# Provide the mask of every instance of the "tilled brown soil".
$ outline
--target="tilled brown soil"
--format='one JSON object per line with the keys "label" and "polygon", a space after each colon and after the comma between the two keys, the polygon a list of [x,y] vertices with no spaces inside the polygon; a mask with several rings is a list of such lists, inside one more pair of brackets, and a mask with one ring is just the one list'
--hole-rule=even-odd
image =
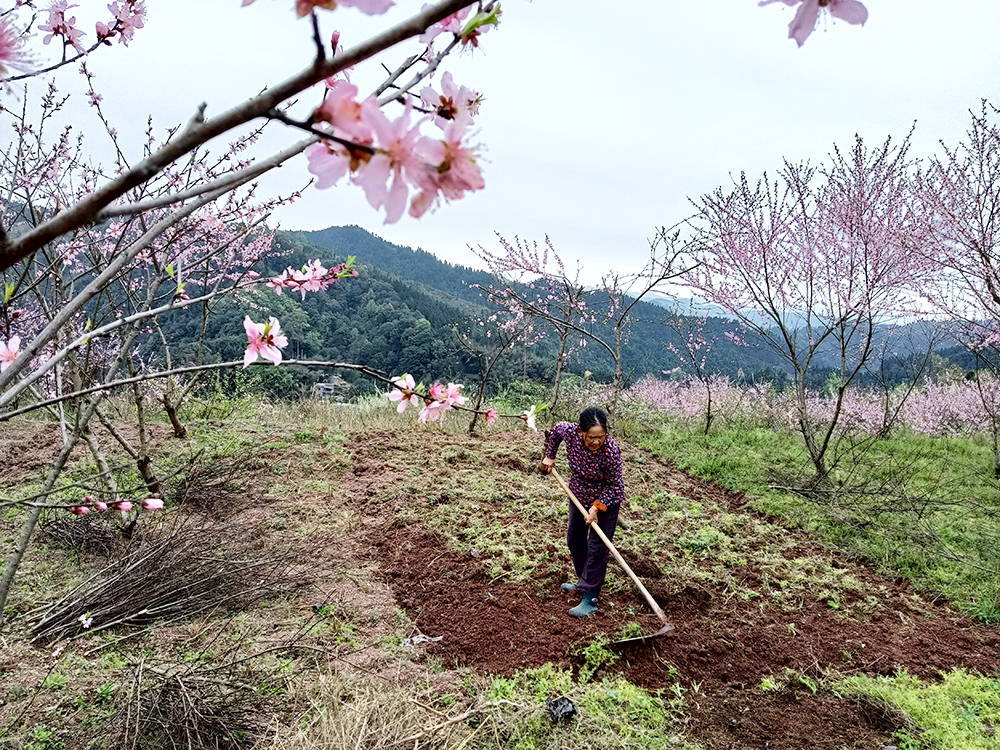
{"label": "tilled brown soil", "polygon": [[[909,586],[885,579],[846,558],[836,560],[858,578],[881,586],[888,592],[878,612],[864,619],[847,619],[820,602],[806,602],[792,612],[749,605],[708,589],[688,589],[671,594],[665,575],[655,564],[640,564],[640,573],[677,628],[675,632],[649,645],[625,647],[616,670],[639,685],[654,690],[672,685],[678,673],[687,684],[694,736],[711,748],[881,748],[890,743],[890,727],[878,726],[856,706],[828,695],[790,688],[773,695],[756,689],[763,677],[781,674],[787,667],[814,676],[831,666],[843,672],[889,674],[901,667],[918,676],[935,677],[938,671],[955,667],[994,674],[1000,664],[1000,634],[942,605],[915,600]],[[447,551],[443,541],[425,528],[392,521],[388,513],[385,523],[370,530],[373,547],[395,595],[423,633],[444,638],[428,648],[453,665],[471,665],[486,673],[503,674],[549,662],[570,666],[581,661],[573,653],[600,633],[613,634],[637,619],[649,633],[659,626],[653,615],[629,615],[628,610],[649,611],[637,592],[604,595],[598,614],[581,622],[565,613],[577,601],[559,592],[560,573],[554,569],[542,570],[531,585],[490,580],[482,563],[474,557]],[[739,509],[741,497],[691,478],[670,466],[646,459],[643,480],[694,499],[710,499]],[[802,538],[797,548],[838,554],[791,530]],[[751,565],[745,573],[747,586],[759,585],[760,578]],[[359,452],[370,456],[377,447],[370,444]],[[566,554],[565,571],[572,570]]]}
{"label": "tilled brown soil", "polygon": [[[665,688],[675,681],[673,668],[698,691],[688,694],[695,733],[719,748],[883,747],[872,742],[889,739],[869,723],[856,707],[826,695],[814,696],[805,691],[766,695],[754,689],[764,676],[779,675],[786,667],[815,675],[831,664],[844,672],[891,673],[900,666],[915,674],[933,678],[939,670],[959,666],[989,674],[1000,664],[1000,636],[942,607],[916,613],[898,593],[893,612],[864,621],[845,620],[818,605],[787,616],[779,612],[751,612],[735,602],[710,597],[703,591],[687,591],[678,596],[660,598],[677,631],[651,644],[623,648],[621,670],[625,677],[649,689]],[[628,605],[644,606],[637,595],[605,596],[598,614],[580,622],[565,613],[576,601],[558,591],[558,578],[547,578],[552,596],[540,595],[529,585],[490,581],[478,559],[445,551],[442,540],[420,528],[389,524],[378,534],[374,544],[395,595],[425,635],[444,637],[428,649],[454,665],[471,665],[486,673],[505,674],[549,662],[570,666],[581,661],[572,653],[601,633],[613,633],[635,617],[628,616]],[[651,615],[638,618],[650,633],[658,624]]]}

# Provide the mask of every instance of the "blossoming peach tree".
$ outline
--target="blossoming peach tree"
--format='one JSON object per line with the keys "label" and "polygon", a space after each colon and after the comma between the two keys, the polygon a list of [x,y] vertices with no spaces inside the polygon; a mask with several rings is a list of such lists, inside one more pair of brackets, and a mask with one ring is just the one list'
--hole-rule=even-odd
{"label": "blossoming peach tree", "polygon": [[[356,363],[298,361],[281,357],[287,339],[278,320],[267,313],[264,292],[318,292],[356,273],[351,263],[328,269],[316,260],[266,281],[253,268],[275,250],[268,220],[275,209],[302,194],[258,197],[258,179],[304,152],[313,187],[356,186],[389,223],[408,213],[415,218],[485,186],[471,129],[483,97],[440,69],[451,54],[475,47],[500,22],[498,0],[439,0],[354,46],[342,47],[339,33],[323,32],[325,12],[346,8],[377,16],[394,5],[393,0],[296,0],[292,6],[314,51],[310,65],[232,108],[209,117],[207,105],[197,106],[188,122],[161,130],[149,118],[141,153],[131,153],[105,109],[104,98],[124,93],[104,90],[88,65],[89,57],[127,46],[148,26],[145,0],[116,0],[98,14],[62,0],[44,6],[34,0],[19,0],[0,14],[0,76],[2,113],[14,137],[2,153],[0,244],[0,423],[30,411],[47,410],[60,425],[63,440],[38,493],[30,497],[0,498],[0,505],[23,506],[28,512],[0,580],[0,612],[43,508],[64,508],[76,514],[162,508],[144,446],[128,447],[104,412],[108,392],[131,388],[142,413],[142,388],[155,381],[173,382],[163,399],[175,408],[197,374],[221,368],[286,363],[353,369],[385,382],[399,407],[419,406],[422,421],[437,421],[450,410],[466,408],[460,385],[435,383],[424,390],[406,376],[391,377]],[[242,300],[254,311],[242,318],[248,344],[242,360],[185,365],[160,367],[170,349],[157,320],[190,308],[206,317],[224,297]],[[88,104],[114,156],[110,165],[95,164],[60,87],[60,76],[80,74]],[[144,468],[141,487],[118,487],[91,424],[102,422]],[[351,71],[406,43],[414,45],[366,96],[348,78]],[[86,444],[99,468],[100,484],[92,488],[58,483],[73,448]],[[277,123],[303,136],[275,154],[253,154],[262,132]],[[840,4],[804,0],[796,28],[816,24],[812,6],[828,7],[837,16]],[[316,96],[316,105],[306,117],[293,117],[293,103],[303,96]],[[515,417],[534,427],[536,406]],[[52,502],[79,489],[81,497],[70,502]]]}
{"label": "blossoming peach tree", "polygon": [[[731,186],[721,187],[697,200],[689,268],[682,274],[682,283],[700,298],[720,306],[782,359],[794,374],[796,421],[819,480],[828,477],[827,457],[837,438],[841,406],[848,389],[876,354],[879,331],[888,323],[914,311],[915,295],[933,272],[921,249],[926,242],[927,225],[916,198],[909,136],[898,145],[888,141],[871,148],[858,135],[851,151],[835,148],[822,166],[787,162],[774,178],[765,174],[754,184],[742,173]],[[822,352],[831,352],[836,367],[835,408],[829,420],[816,420],[809,410],[807,384]]]}
{"label": "blossoming peach tree", "polygon": [[[253,268],[275,251],[268,220],[274,209],[301,196],[301,192],[259,199],[257,179],[302,152],[318,189],[340,184],[360,186],[371,206],[395,222],[407,208],[414,217],[485,186],[470,134],[481,96],[438,70],[449,55],[476,45],[499,21],[499,3],[450,0],[432,5],[351,49],[343,49],[337,34],[323,36],[320,12],[335,8],[335,2],[296,2],[296,15],[310,22],[306,32],[316,53],[310,66],[233,109],[208,118],[203,104],[186,125],[159,130],[150,118],[142,153],[132,156],[105,112],[105,95],[86,58],[114,45],[126,46],[147,24],[145,3],[129,0],[106,6],[111,15],[86,28],[82,9],[61,1],[44,8],[25,1],[0,15],[0,65],[5,101],[4,111],[16,140],[4,154],[0,267],[4,274],[0,312],[0,421],[43,408],[61,423],[63,442],[39,493],[30,497],[0,498],[0,504],[25,506],[28,512],[0,582],[0,609],[43,508],[64,508],[77,515],[159,509],[164,504],[144,446],[141,388],[155,381],[179,381],[168,400],[173,409],[199,373],[221,368],[281,363],[286,338],[277,319],[267,314],[266,293],[316,293],[357,274],[352,261],[328,269],[317,259],[266,280]],[[247,345],[243,360],[194,364],[170,367],[170,347],[157,322],[163,315],[201,312],[202,321],[226,297],[242,300],[252,309],[243,319]],[[91,424],[101,421],[115,434],[105,394],[122,387],[134,389],[140,416],[140,446],[126,446],[140,465],[141,487],[118,487]],[[93,164],[83,138],[65,116],[69,98],[60,91],[58,76],[78,72],[85,86],[86,100],[116,157],[108,167]],[[350,70],[409,40],[417,45],[368,97],[346,78]],[[99,469],[99,482],[68,502],[74,489],[58,480],[76,445],[87,444]],[[436,385],[410,394],[424,400],[424,420],[433,421],[464,402],[460,385]],[[279,122],[306,136],[274,155],[251,157],[263,129]],[[293,119],[289,100],[316,88],[317,104],[307,118]],[[301,362],[308,365],[355,369],[392,385],[390,377],[353,363]],[[391,0],[339,2],[373,15],[388,10]],[[230,139],[222,148],[205,145],[220,135]]]}

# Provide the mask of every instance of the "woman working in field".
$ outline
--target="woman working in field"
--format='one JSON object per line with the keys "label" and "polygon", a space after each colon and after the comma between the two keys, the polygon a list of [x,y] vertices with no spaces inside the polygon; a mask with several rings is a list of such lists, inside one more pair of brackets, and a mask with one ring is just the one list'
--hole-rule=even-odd
{"label": "woman working in field", "polygon": [[543,473],[551,472],[559,445],[565,440],[571,474],[568,486],[589,512],[585,519],[570,502],[567,541],[579,581],[562,583],[562,589],[567,592],[579,592],[582,596],[581,603],[568,611],[573,617],[587,617],[596,611],[600,591],[604,582],[610,552],[595,533],[591,533],[590,527],[595,521],[609,539],[613,538],[621,504],[624,499],[623,464],[619,447],[608,434],[607,415],[600,409],[591,406],[580,414],[579,423],[561,422],[552,430],[540,468]]}

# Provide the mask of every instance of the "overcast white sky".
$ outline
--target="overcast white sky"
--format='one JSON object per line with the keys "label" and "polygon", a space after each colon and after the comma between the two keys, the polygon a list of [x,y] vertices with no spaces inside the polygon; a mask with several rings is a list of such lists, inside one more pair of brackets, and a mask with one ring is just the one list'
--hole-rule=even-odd
{"label": "overcast white sky", "polygon": [[[728,181],[730,174],[774,169],[783,157],[821,159],[833,143],[848,144],[856,132],[873,140],[903,135],[916,120],[915,153],[930,153],[939,139],[958,139],[980,98],[1000,99],[997,31],[1000,27],[1000,3],[982,0],[869,0],[870,19],[864,29],[825,19],[801,50],[786,35],[794,10],[778,3],[760,9],[753,0],[650,0],[628,3],[587,0],[504,0],[503,24],[485,36],[481,50],[448,63],[457,81],[482,91],[486,97],[477,125],[485,153],[486,190],[441,208],[434,214],[385,226],[355,187],[313,190],[278,216],[284,229],[311,229],[354,222],[398,244],[421,247],[451,261],[475,264],[467,245],[493,242],[493,232],[539,239],[547,232],[567,259],[581,259],[592,278],[613,264],[639,264],[654,226],[680,221],[688,212],[687,199]],[[147,0],[150,20],[129,49],[107,50],[92,62],[121,131],[138,145],[148,112],[163,126],[187,119],[200,101],[208,101],[210,114],[228,107],[307,64],[312,53],[308,22],[294,18],[291,0],[261,0],[244,9],[237,0]],[[349,8],[321,14],[325,32],[340,28],[347,46],[386,22],[420,8],[423,0],[400,0],[394,12],[373,20]],[[282,170],[268,185],[286,190],[306,181],[302,158]],[[262,145],[271,152],[300,136],[276,126]],[[104,3],[80,0],[79,16],[92,19]],[[93,116],[80,98],[74,104],[82,128]],[[390,65],[405,53],[400,49],[384,58]],[[356,82],[370,85],[376,78],[361,75]]]}

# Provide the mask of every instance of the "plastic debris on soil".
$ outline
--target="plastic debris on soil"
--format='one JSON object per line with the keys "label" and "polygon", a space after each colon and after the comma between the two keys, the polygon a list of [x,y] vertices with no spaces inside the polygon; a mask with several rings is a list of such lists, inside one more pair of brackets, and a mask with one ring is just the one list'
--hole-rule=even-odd
{"label": "plastic debris on soil", "polygon": [[577,709],[571,700],[563,695],[556,699],[547,699],[546,703],[546,707],[553,724],[557,724],[561,721],[567,721],[577,714]]}
{"label": "plastic debris on soil", "polygon": [[443,640],[443,636],[430,637],[423,634],[418,634],[418,635],[406,638],[402,641],[403,645],[419,645],[439,642]]}

